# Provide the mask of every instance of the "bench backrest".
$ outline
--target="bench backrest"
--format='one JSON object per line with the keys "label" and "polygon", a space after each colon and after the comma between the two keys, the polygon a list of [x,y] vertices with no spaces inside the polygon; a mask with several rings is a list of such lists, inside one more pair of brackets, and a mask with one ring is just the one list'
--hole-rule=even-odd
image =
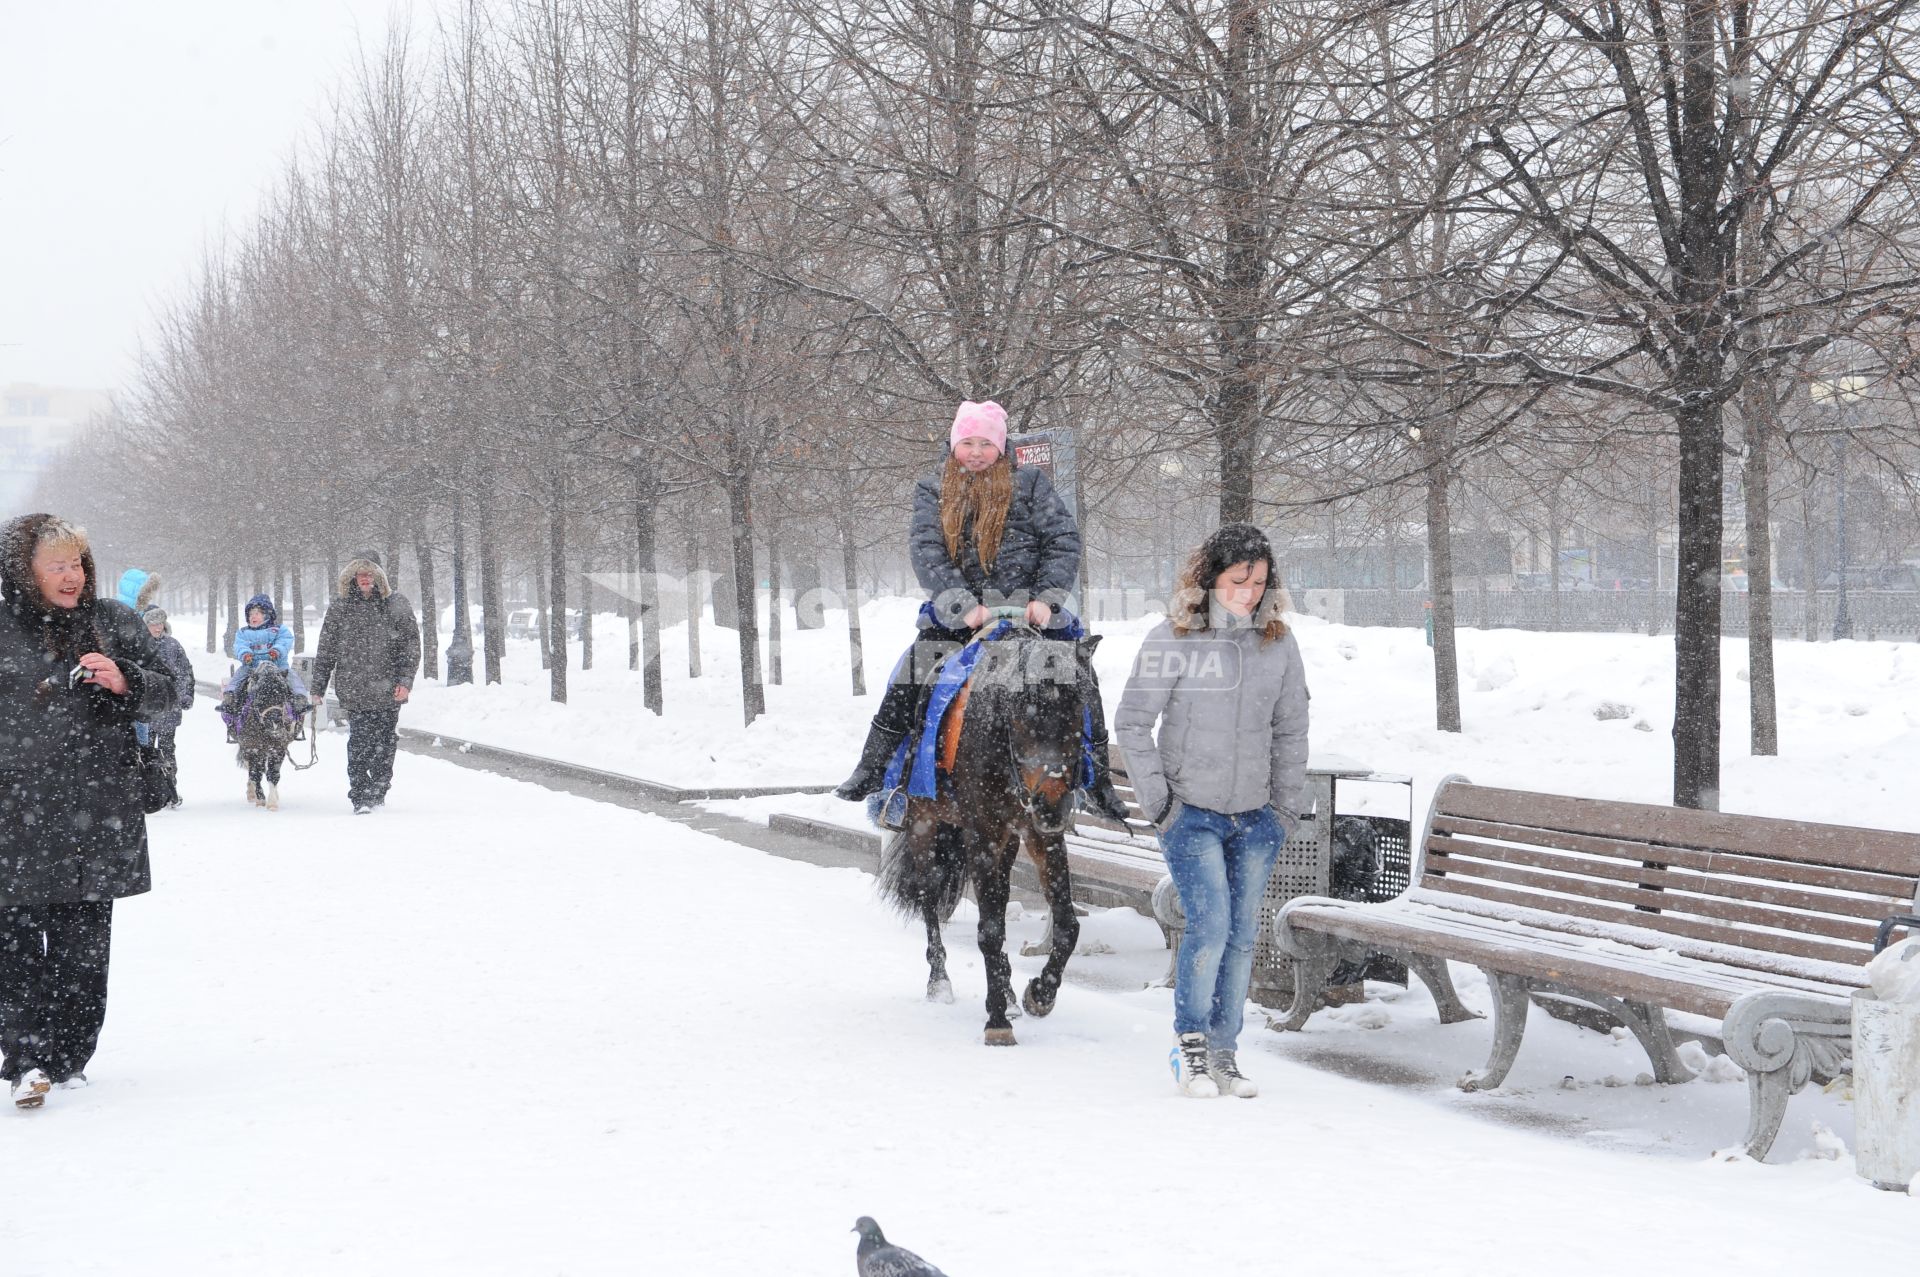
{"label": "bench backrest", "polygon": [[1423,888],[1666,934],[1720,946],[1851,965],[1867,961],[1878,922],[1893,913],[1913,913],[1920,879],[1920,835],[1889,831],[1483,787],[1454,781],[1437,792],[1419,880]]}

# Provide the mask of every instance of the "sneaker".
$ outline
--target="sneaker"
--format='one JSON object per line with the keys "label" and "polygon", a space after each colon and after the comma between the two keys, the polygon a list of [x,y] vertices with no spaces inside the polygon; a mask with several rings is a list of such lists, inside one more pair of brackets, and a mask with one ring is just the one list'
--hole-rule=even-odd
{"label": "sneaker", "polygon": [[1243,1098],[1252,1098],[1258,1095],[1258,1085],[1238,1070],[1234,1050],[1211,1051],[1208,1058],[1207,1072],[1220,1094]]}
{"label": "sneaker", "polygon": [[27,1070],[12,1085],[11,1091],[13,1102],[17,1109],[26,1110],[41,1107],[52,1086],[50,1078],[42,1069],[35,1067]]}
{"label": "sneaker", "polygon": [[74,1090],[85,1089],[90,1085],[85,1073],[75,1073],[66,1079],[55,1084],[60,1090]]}
{"label": "sneaker", "polygon": [[1220,1090],[1208,1073],[1209,1052],[1205,1033],[1192,1032],[1177,1035],[1176,1042],[1169,1055],[1169,1062],[1176,1086],[1184,1095],[1195,1098],[1214,1098],[1219,1096]]}
{"label": "sneaker", "polygon": [[353,812],[357,815],[371,813],[374,809],[372,804],[365,802],[357,802],[353,804]]}

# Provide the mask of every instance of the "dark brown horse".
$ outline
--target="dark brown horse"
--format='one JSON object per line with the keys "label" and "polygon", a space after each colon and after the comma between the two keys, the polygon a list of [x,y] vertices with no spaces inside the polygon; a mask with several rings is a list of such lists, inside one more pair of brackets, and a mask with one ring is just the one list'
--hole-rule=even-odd
{"label": "dark brown horse", "polygon": [[293,711],[291,686],[286,673],[271,663],[255,668],[240,688],[240,709],[235,723],[238,762],[248,770],[248,802],[277,811],[279,800],[278,785],[289,745],[299,725]]}
{"label": "dark brown horse", "polygon": [[1008,1014],[1012,995],[1010,962],[1005,952],[1005,918],[1012,866],[1023,849],[1035,865],[1052,915],[1051,949],[1044,969],[1027,985],[1020,1004],[1034,1017],[1050,1014],[1078,934],[1064,839],[1081,776],[1084,709],[1088,692],[1080,667],[1099,639],[1053,640],[1025,627],[984,645],[970,678],[951,769],[940,777],[938,798],[910,800],[903,834],[881,868],[880,889],[886,899],[905,914],[922,917],[927,931],[928,1000],[953,1001],[940,928],[970,881],[979,908],[978,939],[987,974],[985,1042],[990,1045],[1015,1044]]}

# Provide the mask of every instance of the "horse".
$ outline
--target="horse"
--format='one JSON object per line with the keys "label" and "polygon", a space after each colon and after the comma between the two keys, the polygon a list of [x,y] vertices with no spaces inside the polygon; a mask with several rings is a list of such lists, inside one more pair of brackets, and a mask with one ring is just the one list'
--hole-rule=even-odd
{"label": "horse", "polygon": [[298,730],[299,719],[294,713],[291,683],[286,673],[270,662],[255,667],[240,688],[240,707],[233,723],[238,744],[237,759],[248,770],[247,801],[274,811],[278,808],[278,783],[289,744]]}
{"label": "horse", "polygon": [[1015,1045],[1008,1014],[1012,996],[1011,966],[1005,951],[1005,918],[1012,865],[1023,850],[1034,863],[1052,916],[1051,947],[1044,969],[1026,985],[1019,1005],[1036,1018],[1051,1013],[1079,932],[1064,840],[1083,767],[1083,727],[1088,689],[1079,671],[1100,638],[1052,639],[1023,626],[984,644],[961,699],[947,713],[946,734],[957,730],[957,740],[945,740],[952,761],[935,798],[909,798],[902,835],[881,871],[879,889],[884,899],[905,916],[920,916],[927,930],[928,1001],[953,1002],[940,929],[970,882],[979,908],[977,937],[987,973],[985,1044]]}

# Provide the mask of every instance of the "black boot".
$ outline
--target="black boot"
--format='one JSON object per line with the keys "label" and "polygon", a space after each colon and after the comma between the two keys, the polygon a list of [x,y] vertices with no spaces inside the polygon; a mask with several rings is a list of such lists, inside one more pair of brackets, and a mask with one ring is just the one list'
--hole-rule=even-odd
{"label": "black boot", "polygon": [[887,769],[905,732],[890,730],[876,721],[871,727],[859,761],[852,775],[834,790],[835,796],[848,801],[861,801],[882,789]]}
{"label": "black boot", "polygon": [[880,790],[888,767],[899,744],[911,727],[918,689],[912,682],[890,682],[875,715],[858,763],[852,775],[834,790],[835,796],[848,801],[860,801]]}
{"label": "black boot", "polygon": [[1114,788],[1111,777],[1110,748],[1103,703],[1091,661],[1091,652],[1083,647],[1080,653],[1080,667],[1083,679],[1084,700],[1090,719],[1089,744],[1092,757],[1091,782],[1084,791],[1088,802],[1096,813],[1125,828],[1130,809]]}

